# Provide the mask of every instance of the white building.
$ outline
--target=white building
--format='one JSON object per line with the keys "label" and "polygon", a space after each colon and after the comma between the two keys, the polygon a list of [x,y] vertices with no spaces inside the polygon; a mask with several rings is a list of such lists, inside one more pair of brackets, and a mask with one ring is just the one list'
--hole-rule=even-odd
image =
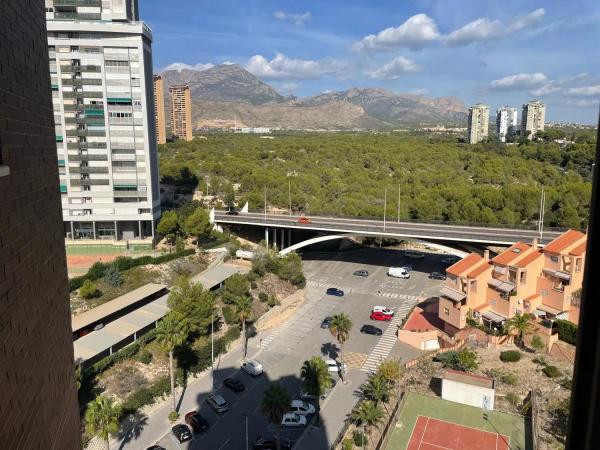
{"label": "white building", "polygon": [[495,384],[493,379],[485,376],[471,374],[455,370],[447,369],[442,380],[442,398],[446,400],[452,401],[472,406],[486,410],[493,410],[495,401]]}
{"label": "white building", "polygon": [[469,111],[467,134],[468,143],[473,144],[484,140],[488,138],[489,115],[489,106],[482,104],[477,104],[470,108]]}
{"label": "white building", "polygon": [[518,119],[517,108],[505,106],[497,110],[496,119],[496,132],[501,142],[506,142],[506,136],[515,136],[517,129],[517,121]]}
{"label": "white building", "polygon": [[528,103],[523,105],[522,109],[521,128],[521,135],[526,137],[531,140],[537,132],[544,131],[545,125],[545,104],[539,101],[531,101]]}
{"label": "white building", "polygon": [[137,0],[46,0],[49,55],[63,214],[66,236],[73,238],[139,239],[154,236],[155,221],[160,217],[159,182],[153,98],[151,31],[144,23],[138,21]]}

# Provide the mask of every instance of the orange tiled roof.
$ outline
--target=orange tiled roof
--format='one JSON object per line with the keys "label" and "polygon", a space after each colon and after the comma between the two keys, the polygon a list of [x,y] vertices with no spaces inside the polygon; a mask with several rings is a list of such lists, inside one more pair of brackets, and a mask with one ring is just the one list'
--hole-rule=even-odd
{"label": "orange tiled roof", "polygon": [[460,276],[464,272],[473,266],[484,259],[476,253],[472,253],[467,256],[461,260],[446,269],[447,274],[448,273],[456,276]]}
{"label": "orange tiled roof", "polygon": [[537,251],[533,251],[526,255],[522,258],[514,262],[514,265],[518,266],[522,268],[526,267],[527,265],[539,257],[542,256],[542,252],[539,250],[535,250]]}
{"label": "orange tiled roof", "polygon": [[576,256],[580,256],[584,253],[586,252],[587,243],[585,240],[583,243],[573,249],[570,253],[570,255]]}
{"label": "orange tiled roof", "polygon": [[529,244],[519,241],[492,259],[492,262],[498,264],[502,265],[506,265],[516,258],[517,258],[530,248]]}
{"label": "orange tiled roof", "polygon": [[543,252],[559,253],[568,247],[572,245],[582,238],[584,238],[585,234],[579,231],[570,229],[552,241],[543,248]]}
{"label": "orange tiled roof", "polygon": [[475,278],[486,270],[491,267],[491,264],[487,261],[483,261],[483,263],[478,266],[473,270],[467,274],[467,277],[471,278]]}

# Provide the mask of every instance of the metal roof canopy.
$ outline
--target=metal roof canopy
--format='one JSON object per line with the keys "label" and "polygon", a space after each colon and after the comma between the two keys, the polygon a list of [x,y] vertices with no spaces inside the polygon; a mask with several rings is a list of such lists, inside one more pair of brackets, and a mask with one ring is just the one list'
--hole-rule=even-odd
{"label": "metal roof canopy", "polygon": [[516,286],[515,284],[511,282],[498,280],[496,279],[490,279],[487,284],[498,290],[504,293],[506,293],[510,292],[517,287]]}
{"label": "metal roof canopy", "polygon": [[492,322],[496,323],[500,323],[504,322],[508,319],[507,318],[496,313],[492,311],[488,311],[484,313],[482,313],[482,317]]}
{"label": "metal roof canopy", "polygon": [[451,300],[457,302],[461,301],[466,298],[466,294],[464,294],[464,293],[445,286],[440,291],[443,296],[447,297]]}
{"label": "metal roof canopy", "polygon": [[247,273],[250,269],[246,267],[228,264],[224,264],[204,273],[198,275],[192,278],[192,282],[197,283],[201,283],[204,289],[210,290],[219,285],[228,278],[237,273]]}

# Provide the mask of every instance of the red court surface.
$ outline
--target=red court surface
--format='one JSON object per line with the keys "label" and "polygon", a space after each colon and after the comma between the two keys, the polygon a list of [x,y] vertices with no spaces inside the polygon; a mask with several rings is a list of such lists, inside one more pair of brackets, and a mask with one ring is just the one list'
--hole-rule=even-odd
{"label": "red court surface", "polygon": [[509,450],[509,438],[495,433],[468,427],[424,416],[418,416],[417,420],[413,429],[407,450]]}

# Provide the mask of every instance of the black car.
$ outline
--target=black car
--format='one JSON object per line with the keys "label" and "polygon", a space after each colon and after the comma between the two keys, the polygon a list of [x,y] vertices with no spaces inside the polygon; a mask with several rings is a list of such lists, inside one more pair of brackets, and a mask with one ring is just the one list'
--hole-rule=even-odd
{"label": "black car", "polygon": [[172,429],[172,432],[177,439],[181,443],[192,439],[192,434],[190,429],[187,425],[181,424],[177,424],[179,425],[175,425]]}
{"label": "black car", "polygon": [[369,276],[369,272],[366,270],[358,270],[353,273],[354,276],[367,277]]}
{"label": "black car", "polygon": [[237,210],[233,209],[230,209],[226,211],[226,215],[239,215],[239,212]]}
{"label": "black car", "polygon": [[337,288],[333,288],[333,287],[327,289],[326,294],[329,295],[341,297],[344,296],[344,291],[341,290]]}
{"label": "black car", "polygon": [[[259,437],[253,445],[253,450],[273,450],[277,449],[276,437],[271,436],[269,437]],[[288,438],[284,437],[279,437],[280,445],[281,450],[291,450],[292,446],[291,442]]]}
{"label": "black car", "polygon": [[209,425],[205,418],[197,411],[193,411],[185,414],[185,421],[192,429],[196,433],[202,432],[208,429]]}
{"label": "black car", "polygon": [[382,330],[375,326],[366,324],[361,327],[360,332],[364,334],[368,334],[372,335],[381,336],[382,334]]}
{"label": "black car", "polygon": [[321,328],[324,329],[328,329],[331,323],[332,319],[332,317],[328,316],[325,318],[324,318],[321,324]]}
{"label": "black car", "polygon": [[446,280],[446,275],[442,273],[438,272],[431,272],[431,274],[429,276],[430,279],[441,280]]}
{"label": "black car", "polygon": [[232,378],[227,378],[223,381],[223,385],[235,392],[241,392],[245,390],[245,387],[243,383],[236,379]]}

